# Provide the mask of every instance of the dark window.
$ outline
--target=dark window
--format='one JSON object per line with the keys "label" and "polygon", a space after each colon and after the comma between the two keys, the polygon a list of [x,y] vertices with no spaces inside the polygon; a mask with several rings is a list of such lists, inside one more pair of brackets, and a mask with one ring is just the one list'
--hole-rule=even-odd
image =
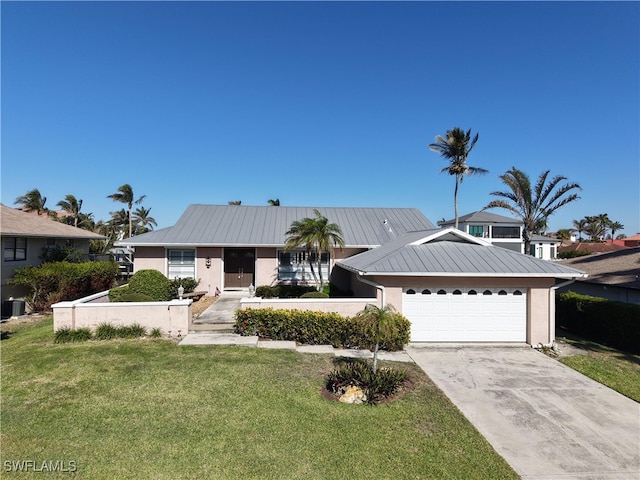
{"label": "dark window", "polygon": [[460,295],[463,293],[459,290],[457,289],[453,291],[453,295]]}
{"label": "dark window", "polygon": [[518,296],[522,295],[522,292],[518,290],[515,290],[513,293],[513,295],[518,295]]}
{"label": "dark window", "polygon": [[476,237],[483,237],[483,230],[484,230],[482,225],[470,225],[469,228],[469,234]]}
{"label": "dark window", "polygon": [[516,239],[520,238],[520,227],[510,227],[502,226],[504,227],[497,226],[492,227],[492,238],[509,238]]}
{"label": "dark window", "polygon": [[4,261],[22,261],[26,260],[26,248],[27,242],[26,238],[22,237],[10,237],[4,239]]}
{"label": "dark window", "polygon": [[431,291],[427,289],[426,289],[422,291],[422,294],[425,295],[430,295],[431,293]]}
{"label": "dark window", "polygon": [[500,290],[498,293],[498,295],[505,296],[503,295],[507,295],[507,292],[504,290]]}
{"label": "dark window", "polygon": [[438,290],[437,294],[440,295],[446,295],[446,291],[442,289],[441,289],[439,290]]}
{"label": "dark window", "polygon": [[468,295],[477,295],[477,292],[474,290],[469,290]]}
{"label": "dark window", "polygon": [[483,293],[483,295],[492,295],[492,292],[489,290],[485,290]]}
{"label": "dark window", "polygon": [[410,289],[406,291],[406,294],[412,295],[416,293],[415,290],[411,289]]}

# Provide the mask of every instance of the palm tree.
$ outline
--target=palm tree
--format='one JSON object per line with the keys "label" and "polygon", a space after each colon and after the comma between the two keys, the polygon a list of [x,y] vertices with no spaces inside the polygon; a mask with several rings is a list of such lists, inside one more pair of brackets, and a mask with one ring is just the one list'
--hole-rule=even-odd
{"label": "palm tree", "polygon": [[151,208],[147,209],[143,207],[138,207],[133,214],[133,215],[136,226],[136,234],[143,233],[153,230],[153,227],[157,226],[157,223],[155,219],[149,215]]}
{"label": "palm tree", "polygon": [[80,216],[80,211],[82,206],[83,200],[79,200],[73,195],[70,194],[66,195],[64,200],[59,201],[57,204],[61,209],[67,213],[69,218],[73,221],[73,224],[77,229]]}
{"label": "palm tree", "polygon": [[569,241],[571,237],[572,230],[570,229],[559,229],[557,232],[557,236],[563,243]]}
{"label": "palm tree", "polygon": [[608,218],[606,214],[599,214],[601,215],[587,216],[585,218],[586,224],[585,231],[589,236],[591,242],[598,242],[604,238],[606,233],[607,225]]}
{"label": "palm tree", "polygon": [[234,205],[238,206],[241,205],[241,200],[236,200],[234,201],[228,201],[228,205]]}
{"label": "palm tree", "polygon": [[139,205],[147,195],[143,195],[134,201],[134,195],[132,187],[128,184],[124,184],[119,187],[117,192],[113,194],[107,196],[107,198],[111,198],[114,201],[116,201],[127,204],[127,214],[129,225],[129,237],[131,237],[133,229],[132,226],[132,220],[131,211],[134,203]]}
{"label": "palm tree", "polygon": [[314,253],[319,274],[319,281],[313,269],[312,259],[309,255],[309,261],[314,278],[318,286],[318,291],[322,291],[324,283],[321,266],[321,256],[322,252],[331,252],[335,244],[344,248],[344,241],[342,237],[342,232],[339,226],[334,223],[328,223],[328,219],[322,215],[317,209],[314,209],[315,218],[306,217],[300,220],[294,221],[286,233],[288,237],[284,245],[287,250],[304,246],[308,252]]}
{"label": "palm tree", "polygon": [[378,307],[372,304],[367,304],[364,310],[358,313],[357,317],[362,323],[365,333],[367,337],[371,336],[375,343],[373,354],[373,364],[372,369],[375,374],[377,370],[377,360],[380,343],[387,337],[397,334],[397,323],[394,321],[395,317],[395,308],[390,303],[382,307]]}
{"label": "palm tree", "polygon": [[615,232],[619,231],[624,229],[624,225],[622,224],[618,221],[611,221],[609,225],[609,227],[611,231],[611,239],[613,240],[615,237]]}
{"label": "palm tree", "polygon": [[491,201],[484,209],[497,208],[504,208],[519,217],[524,222],[523,237],[525,248],[525,254],[530,252],[531,235],[539,233],[546,226],[548,217],[561,207],[580,198],[576,193],[569,193],[575,189],[581,190],[581,186],[576,183],[567,183],[560,185],[567,178],[559,175],[554,177],[547,183],[547,179],[550,170],[542,171],[532,191],[529,177],[521,171],[514,167],[499,177],[510,190],[505,192],[490,192],[494,196],[500,197],[503,199]]}
{"label": "palm tree", "polygon": [[121,239],[128,235],[128,237],[131,237],[131,231],[128,229],[131,224],[129,222],[130,218],[126,210],[124,208],[117,211],[110,212],[111,218],[107,223],[116,233],[116,239]]}
{"label": "palm tree", "polygon": [[587,226],[587,222],[586,218],[582,218],[584,219],[577,220],[573,220],[572,224],[576,232],[579,236],[579,241],[582,241],[582,233],[586,231],[585,230]]}
{"label": "palm tree", "polygon": [[455,177],[454,201],[455,219],[455,228],[458,229],[458,201],[457,201],[459,185],[463,180],[465,175],[485,174],[489,171],[478,167],[472,167],[467,164],[467,158],[477,142],[479,136],[477,133],[472,139],[470,129],[465,132],[457,126],[446,132],[444,137],[440,136],[436,136],[436,142],[429,145],[430,150],[438,153],[450,162],[448,166],[441,169],[441,173],[446,172],[450,175]]}
{"label": "palm tree", "polygon": [[37,188],[29,191],[24,195],[17,197],[14,204],[20,204],[22,210],[26,212],[30,212],[35,211],[39,215],[45,213],[49,214],[49,209],[45,206],[47,198],[42,196],[39,190]]}
{"label": "palm tree", "polygon": [[268,200],[268,204],[271,206],[280,206],[280,202],[279,198],[275,199],[270,199]]}

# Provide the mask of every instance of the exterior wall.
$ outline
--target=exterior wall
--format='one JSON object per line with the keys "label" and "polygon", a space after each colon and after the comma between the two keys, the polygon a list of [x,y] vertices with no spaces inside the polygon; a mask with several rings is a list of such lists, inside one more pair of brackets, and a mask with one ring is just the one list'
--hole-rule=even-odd
{"label": "exterior wall", "polygon": [[374,302],[375,300],[371,298],[317,299],[263,299],[259,297],[241,298],[241,306],[243,309],[250,308],[261,308],[309,310],[323,312],[333,312],[345,316],[353,316],[365,308],[366,305]]}
{"label": "exterior wall", "polygon": [[[196,251],[196,279],[200,282],[196,288],[199,291],[206,291],[208,295],[215,295],[216,288],[223,291],[223,271],[222,248],[218,247],[199,247]],[[207,267],[207,257],[211,264]]]}
{"label": "exterior wall", "polygon": [[166,253],[164,247],[143,247],[136,247],[134,255],[134,273],[140,270],[153,269],[160,271],[167,276]]}
{"label": "exterior wall", "polygon": [[273,247],[269,248],[265,247],[260,247],[256,249],[256,259],[255,286],[271,285],[276,284],[278,265],[277,249]]}
{"label": "exterior wall", "polygon": [[141,325],[149,331],[154,328],[160,328],[163,334],[177,337],[186,335],[191,327],[192,317],[192,300],[174,300],[167,302],[129,302],[107,303],[99,301],[108,295],[108,290],[79,300],[68,302],[62,302],[52,305],[54,316],[54,332],[64,327],[73,328],[87,327],[93,330],[102,323],[107,323],[117,327],[136,323]]}
{"label": "exterior wall", "polygon": [[439,287],[445,288],[449,287],[478,288],[522,287],[527,289],[527,343],[533,345],[541,343],[546,345],[552,342],[555,336],[555,323],[554,296],[550,289],[555,283],[554,278],[481,278],[459,277],[391,277],[381,276],[366,278],[377,283],[385,285],[385,291],[386,303],[394,306],[398,312],[402,312],[402,287],[432,288]]}
{"label": "exterior wall", "polygon": [[546,260],[555,260],[557,256],[557,252],[558,248],[556,243],[542,242],[536,242],[532,241],[530,248],[534,251],[529,253],[538,258]]}

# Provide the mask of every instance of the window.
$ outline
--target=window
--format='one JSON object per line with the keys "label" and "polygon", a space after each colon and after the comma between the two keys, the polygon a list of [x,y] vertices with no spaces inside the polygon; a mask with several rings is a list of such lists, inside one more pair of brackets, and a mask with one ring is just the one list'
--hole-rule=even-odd
{"label": "window", "polygon": [[519,290],[515,290],[513,293],[513,295],[517,296],[521,296],[522,294],[523,293]]}
{"label": "window", "polygon": [[[286,282],[314,282],[314,277],[311,269],[317,274],[317,262],[315,253],[307,252],[303,250],[280,250],[278,253],[278,280]],[[321,253],[321,260],[322,276],[325,281],[329,278],[329,254],[326,252]]]}
{"label": "window", "polygon": [[195,250],[189,249],[172,249],[167,251],[168,263],[168,278],[170,279],[192,277],[190,278],[195,278]]}
{"label": "window", "polygon": [[476,291],[472,289],[473,290],[469,290],[468,295],[477,295],[477,292]]}
{"label": "window", "polygon": [[457,289],[452,292],[454,296],[455,295],[460,295],[463,293],[458,289]]}
{"label": "window", "polygon": [[476,237],[483,237],[484,231],[484,229],[482,225],[470,225],[469,228],[469,234]]}
{"label": "window", "polygon": [[505,290],[500,290],[498,293],[498,295],[504,296],[508,294],[507,293]]}
{"label": "window", "polygon": [[492,295],[492,292],[489,290],[485,290],[483,293],[483,295],[487,295],[488,296]]}
{"label": "window", "polygon": [[492,231],[492,238],[505,238],[518,239],[521,237],[520,232],[520,227],[493,226]]}
{"label": "window", "polygon": [[4,261],[22,261],[26,260],[26,246],[27,242],[26,238],[22,237],[4,238]]}
{"label": "window", "polygon": [[428,289],[424,289],[421,293],[424,295],[431,295],[431,291]]}
{"label": "window", "polygon": [[415,290],[411,289],[408,289],[406,292],[406,294],[410,295],[414,295],[416,293]]}
{"label": "window", "polygon": [[439,291],[438,289],[437,295],[446,295],[446,291],[444,289],[440,289]]}

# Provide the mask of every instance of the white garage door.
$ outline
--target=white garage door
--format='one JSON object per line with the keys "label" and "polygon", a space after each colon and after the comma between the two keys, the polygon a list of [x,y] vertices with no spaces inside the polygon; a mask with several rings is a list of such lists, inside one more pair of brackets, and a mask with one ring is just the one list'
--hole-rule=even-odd
{"label": "white garage door", "polygon": [[520,288],[404,288],[403,293],[402,313],[411,323],[411,341],[420,342],[526,342],[526,289]]}

